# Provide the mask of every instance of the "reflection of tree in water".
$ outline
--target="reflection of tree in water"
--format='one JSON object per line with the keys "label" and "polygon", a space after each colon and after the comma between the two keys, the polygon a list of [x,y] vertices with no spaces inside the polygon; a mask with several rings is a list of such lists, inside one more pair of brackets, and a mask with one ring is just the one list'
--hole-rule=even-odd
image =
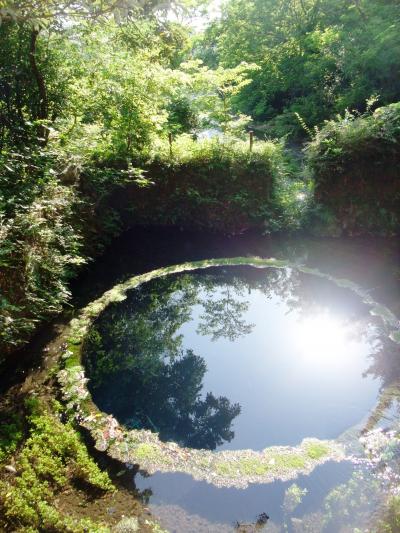
{"label": "reflection of tree in water", "polygon": [[204,311],[200,318],[202,322],[198,325],[197,332],[202,335],[210,335],[213,341],[222,337],[233,341],[252,332],[255,324],[248,324],[242,317],[245,312],[247,312],[250,304],[246,301],[240,301],[238,298],[242,296],[243,292],[242,288],[237,286],[231,286],[227,284],[220,291],[218,299],[213,299],[213,295],[211,291],[206,292],[208,298],[201,301]]}
{"label": "reflection of tree in water", "polygon": [[[232,421],[240,412],[240,405],[232,404],[226,397],[216,397],[209,392],[204,399],[201,398],[202,382],[206,369],[204,359],[189,350],[187,352],[168,358],[154,360],[149,374],[149,358],[147,353],[143,359],[138,353],[134,366],[105,376],[106,381],[93,391],[96,401],[104,409],[109,404],[114,415],[130,427],[139,428],[148,428],[159,432],[161,440],[174,440],[183,445],[198,448],[214,449],[225,441],[230,441],[234,435],[231,426]],[[96,357],[97,346],[88,344],[86,353],[88,357]]]}
{"label": "reflection of tree in water", "polygon": [[299,273],[295,284],[293,284],[291,294],[287,297],[286,302],[290,309],[298,312],[301,317],[313,318],[326,314],[333,317],[342,324],[351,326],[352,333],[352,337],[359,339],[365,329],[365,322],[370,320],[369,308],[356,293],[346,288],[337,286],[335,283],[324,278],[309,274]]}
{"label": "reflection of tree in water", "polygon": [[203,293],[198,298],[198,303],[202,305],[203,309],[197,330],[199,334],[209,336],[214,340],[225,338],[233,342],[239,338],[251,333],[256,324],[246,322],[244,316],[250,306],[250,302],[246,300],[245,295],[255,291],[263,293],[269,300],[274,294],[285,299],[291,294],[296,283],[297,278],[296,273],[289,269],[276,269],[260,270],[247,267],[229,267],[229,269],[218,268],[209,270],[206,275],[193,276],[195,282]]}
{"label": "reflection of tree in water", "polygon": [[363,433],[372,430],[387,414],[388,410],[397,405],[397,410],[400,416],[400,345],[392,341],[389,337],[389,330],[384,326],[375,326],[375,333],[374,337],[375,343],[369,356],[371,363],[364,375],[373,377],[381,380],[381,385],[380,396],[376,406],[370,415],[363,429]]}
{"label": "reflection of tree in water", "polygon": [[385,388],[391,385],[395,382],[400,382],[400,345],[392,341],[389,337],[389,332],[385,326],[380,325],[375,327],[374,334],[374,348],[370,355],[371,364],[366,374],[382,380],[382,388]]}
{"label": "reflection of tree in water", "polygon": [[181,348],[182,338],[176,333],[183,324],[189,320],[191,307],[196,303],[197,289],[191,284],[189,276],[181,276],[174,279],[161,279],[144,290],[137,290],[133,298],[109,309],[98,320],[88,336],[85,345],[85,362],[90,378],[89,387],[98,405],[132,427],[147,428],[157,431],[163,440],[173,440],[191,447],[214,449],[225,441],[229,441],[235,436],[231,428],[232,421],[240,412],[240,405],[231,403],[226,397],[216,397],[211,392],[202,397],[202,383],[206,370],[205,360],[188,349],[185,353]]}
{"label": "reflection of tree in water", "polygon": [[[239,267],[226,270],[214,269],[199,273],[183,274],[156,279],[131,292],[127,300],[109,307],[94,324],[86,340],[84,350],[87,374],[90,378],[89,387],[96,403],[106,412],[111,412],[120,420],[132,427],[151,429],[158,432],[163,440],[173,440],[188,446],[213,449],[234,437],[231,427],[233,419],[240,414],[240,406],[227,399],[202,390],[202,382],[207,369],[203,358],[188,350],[182,350],[182,336],[178,333],[182,325],[190,320],[192,307],[199,303],[204,309],[199,330],[215,339],[223,336],[232,340],[249,333],[254,325],[245,322],[243,317],[250,304],[244,299],[246,292],[257,289],[269,296],[272,287],[283,289],[292,278],[284,271],[259,272]],[[285,283],[276,283],[279,279]]]}
{"label": "reflection of tree in water", "polygon": [[180,353],[182,339],[177,333],[180,327],[190,319],[192,306],[196,303],[196,290],[186,283],[186,277],[176,279],[158,279],[154,291],[143,290],[144,286],[132,291],[129,298],[123,302],[109,306],[95,323],[85,343],[87,350],[85,363],[90,379],[90,384],[93,389],[100,387],[112,375],[120,373],[119,379],[122,385],[129,376],[125,373],[135,369],[142,372],[144,380],[151,380],[153,373],[157,371],[161,359],[166,355],[172,358]]}
{"label": "reflection of tree in water", "polygon": [[[164,277],[150,282],[131,292],[127,300],[109,307],[94,324],[85,343],[85,363],[90,380],[89,387],[98,406],[133,427],[148,428],[159,432],[163,440],[174,440],[188,446],[213,449],[234,436],[231,427],[233,419],[240,413],[240,406],[223,397],[217,397],[203,390],[202,382],[207,369],[203,358],[189,350],[183,351],[179,329],[191,319],[192,308],[197,304],[203,307],[198,332],[216,339],[223,337],[234,340],[251,332],[253,325],[247,323],[244,316],[249,307],[245,294],[255,290],[262,292],[266,298],[278,297],[291,309],[303,315],[317,314],[326,309],[340,315],[351,321],[352,328],[360,335],[369,328],[368,308],[362,305],[359,298],[346,289],[340,289],[331,282],[289,269],[275,269],[261,270],[238,267],[225,268]],[[375,348],[370,372],[384,377],[385,385],[393,375],[400,377],[399,358],[394,350],[391,357],[387,345],[381,350]]]}

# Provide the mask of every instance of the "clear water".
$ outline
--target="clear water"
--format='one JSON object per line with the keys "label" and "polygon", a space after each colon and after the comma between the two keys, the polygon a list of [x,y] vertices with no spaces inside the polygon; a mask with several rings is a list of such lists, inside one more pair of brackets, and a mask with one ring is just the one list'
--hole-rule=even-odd
{"label": "clear water", "polygon": [[361,421],[376,402],[380,380],[365,374],[375,345],[374,331],[367,308],[350,290],[338,288],[334,283],[290,269],[257,269],[250,267],[225,267],[179,274],[152,281],[131,292],[127,301],[111,307],[96,322],[85,348],[90,390],[97,405],[103,410],[114,414],[123,423],[129,426],[159,431],[162,440],[174,440],[181,444],[198,448],[238,449],[249,448],[259,450],[272,445],[296,445],[305,437],[334,438]]}
{"label": "clear water", "polygon": [[[221,338],[213,342],[206,336],[199,335],[191,319],[183,320],[174,331],[184,333],[181,343],[185,350],[194,341],[215,350],[218,345],[229,346],[229,353],[214,352],[227,358],[228,363],[221,366],[224,377],[214,388],[210,373],[204,373],[200,399],[207,390],[226,395],[231,403],[240,402],[243,410],[230,424],[236,436],[229,443],[226,439],[219,447],[236,447],[239,438],[248,438],[238,428],[245,423],[246,403],[241,395],[247,388],[252,393],[247,396],[263,394],[266,402],[273,401],[273,410],[268,415],[278,420],[278,424],[270,424],[267,434],[261,434],[260,445],[263,440],[297,442],[305,433],[336,434],[368,414],[379,383],[383,388],[400,379],[400,350],[371,321],[366,307],[352,294],[318,278],[290,273],[286,279],[283,271],[263,271],[270,276],[270,295],[266,290],[266,306],[271,304],[282,320],[293,321],[287,331],[282,323],[280,339],[276,335],[277,323],[265,320],[254,328],[252,334],[264,332],[266,341],[261,352],[266,364],[272,364],[280,345],[296,345],[286,332],[296,328],[297,317],[306,322],[327,313],[334,318],[333,324],[342,323],[343,317],[355,336],[355,343],[349,342],[353,358],[336,349],[338,338],[333,334],[333,342],[324,342],[330,327],[306,327],[305,331],[314,331],[316,335],[306,335],[302,342],[311,349],[304,352],[311,357],[295,360],[297,375],[305,381],[291,402],[280,391],[285,384],[267,374],[260,392],[245,385],[245,380],[239,376],[239,386],[232,385],[229,392],[226,388],[234,377],[230,369],[237,358],[229,357],[237,343],[249,341],[249,335],[240,337],[234,342]],[[293,533],[337,533],[342,531],[373,530],[381,514],[383,488],[374,471],[364,472],[348,462],[323,464],[307,476],[300,476],[292,482],[251,485],[244,490],[219,488],[179,473],[134,476],[134,481],[139,497],[168,530],[175,533],[253,531],[258,516],[264,512],[270,517],[263,531]],[[81,285],[80,305],[95,298],[116,283],[133,275],[171,264],[211,257],[231,257],[249,255],[280,258],[307,264],[338,277],[350,279],[368,290],[375,300],[384,303],[400,316],[398,273],[399,255],[396,241],[364,239],[276,240],[247,234],[228,239],[216,236],[150,228],[128,232],[101,261],[97,262]],[[133,420],[133,394],[129,403],[124,400],[132,391],[132,360],[127,354],[135,354],[141,346],[128,342],[127,332],[135,336],[135,319],[149,303],[141,291],[133,291],[127,301],[109,309],[95,324],[101,339],[92,339],[92,348],[96,351],[97,365],[88,351],[87,368],[92,374],[91,388],[101,409],[115,413],[118,404],[121,420]],[[330,373],[335,377],[337,388],[325,405],[329,423],[320,418],[314,423],[314,416],[301,417],[294,414],[308,396],[320,391],[323,398],[325,388],[318,385],[321,378],[328,387]],[[154,340],[166,340],[174,333],[168,326],[168,314],[150,317],[157,326],[148,337],[153,352],[161,348]],[[308,489],[296,504],[288,505],[294,482],[301,490]],[[162,285],[154,288],[156,305],[170,301]],[[360,395],[348,396],[348,384],[354,379]],[[337,359],[322,358],[321,343],[328,354],[336,351]],[[256,302],[260,293],[257,286],[250,288],[251,300]],[[194,302],[190,310],[192,319],[202,313]],[[208,355],[197,346],[194,351],[203,357]],[[153,389],[153,404],[161,403]],[[256,352],[249,349],[244,355],[252,358]],[[253,428],[252,443],[256,446],[256,428]],[[126,481],[132,484],[132,475],[128,470]],[[318,410],[320,405],[309,402],[310,408]],[[291,411],[291,415],[278,416],[279,408],[281,413]],[[371,342],[371,333],[375,330],[376,342]],[[352,434],[357,439],[361,425]],[[341,372],[343,380],[339,382],[336,375]],[[245,320],[255,323],[251,315]],[[331,361],[324,372],[321,367]],[[250,304],[248,314],[255,310]],[[284,309],[292,309],[286,316]],[[386,418],[383,425],[391,425]]]}

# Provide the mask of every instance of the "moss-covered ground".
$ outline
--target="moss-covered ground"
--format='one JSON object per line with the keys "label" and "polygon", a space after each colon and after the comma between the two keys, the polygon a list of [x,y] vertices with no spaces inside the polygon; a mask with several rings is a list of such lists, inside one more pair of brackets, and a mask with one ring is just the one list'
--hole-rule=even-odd
{"label": "moss-covered ground", "polygon": [[161,528],[144,508],[139,497],[132,489],[122,474],[128,475],[129,483],[132,476],[100,455],[95,459],[89,441],[85,440],[74,419],[65,411],[65,407],[53,398],[58,395],[53,376],[57,368],[57,350],[64,337],[60,337],[46,347],[47,364],[33,372],[22,384],[15,385],[1,398],[0,407],[0,532],[104,533],[115,531],[124,531],[123,527],[130,525],[129,531],[162,532]]}

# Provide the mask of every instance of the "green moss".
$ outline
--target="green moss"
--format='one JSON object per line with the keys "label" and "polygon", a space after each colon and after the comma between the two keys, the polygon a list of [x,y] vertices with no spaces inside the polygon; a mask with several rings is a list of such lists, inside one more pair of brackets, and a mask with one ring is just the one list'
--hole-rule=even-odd
{"label": "green moss", "polygon": [[355,283],[349,280],[340,278],[336,278],[334,281],[339,287],[348,288],[353,290],[356,291],[360,289],[358,285]]}
{"label": "green moss", "polygon": [[253,476],[257,476],[264,475],[269,469],[268,465],[263,463],[260,459],[252,458],[244,458],[237,461],[226,461],[220,462],[215,465],[215,469],[218,475],[234,478],[240,475]]}
{"label": "green moss", "polygon": [[135,457],[140,461],[147,460],[156,462],[163,461],[164,457],[161,451],[157,445],[147,444],[149,443],[143,443],[136,447],[134,450]]}
{"label": "green moss", "polygon": [[216,463],[215,468],[218,475],[234,478],[240,476],[262,476],[269,472],[274,473],[279,473],[283,471],[296,470],[302,470],[306,465],[306,458],[300,454],[286,453],[279,454],[277,453],[268,453],[267,455],[258,457],[246,457],[238,459],[227,460]]}
{"label": "green moss", "polygon": [[68,354],[68,358],[66,358],[65,365],[67,368],[78,365],[79,364],[81,351],[81,342],[77,343],[72,343],[69,339],[68,341],[67,348]]}
{"label": "green moss", "polygon": [[26,403],[30,413],[26,419],[30,427],[29,436],[15,459],[15,466],[18,475],[8,482],[0,481],[0,512],[9,527],[14,527],[21,531],[36,530],[78,533],[86,531],[104,532],[109,530],[88,520],[76,520],[69,516],[64,516],[57,508],[56,497],[65,487],[78,481],[88,484],[95,490],[102,492],[112,490],[113,486],[107,474],[102,472],[89,455],[78,434],[70,423],[62,424],[56,417],[48,413],[35,399]]}
{"label": "green moss", "polygon": [[212,457],[208,456],[203,456],[205,457],[200,457],[198,460],[197,465],[200,469],[209,470],[211,467],[212,461]]}
{"label": "green moss", "polygon": [[273,470],[279,471],[286,470],[298,470],[303,469],[306,465],[306,458],[299,454],[288,453],[286,454],[273,454],[271,458],[273,462],[272,466]]}
{"label": "green moss", "polygon": [[305,450],[307,455],[309,458],[314,460],[318,460],[323,457],[329,453],[329,447],[323,444],[319,443],[310,443],[305,446]]}
{"label": "green moss", "polygon": [[72,336],[68,338],[68,342],[70,346],[77,345],[79,345],[81,342],[81,338],[77,336]]}

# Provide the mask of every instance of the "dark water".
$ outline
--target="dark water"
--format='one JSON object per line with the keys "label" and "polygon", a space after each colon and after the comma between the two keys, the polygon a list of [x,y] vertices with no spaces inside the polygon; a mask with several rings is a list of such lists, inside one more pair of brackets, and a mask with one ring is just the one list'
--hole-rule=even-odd
{"label": "dark water", "polygon": [[162,440],[174,440],[183,445],[199,448],[261,449],[273,445],[296,445],[305,437],[334,438],[363,419],[376,401],[380,380],[365,374],[376,345],[376,331],[366,307],[350,290],[338,288],[334,283],[290,269],[255,269],[251,267],[226,267],[179,274],[152,281],[130,292],[128,300],[107,309],[93,327],[85,348],[89,384],[94,400],[101,409],[111,413],[128,426],[159,431]]}
{"label": "dark water", "polygon": [[[153,509],[160,517],[170,532],[178,531],[183,533],[208,531],[212,532],[231,531],[237,522],[241,524],[255,523],[258,517],[264,513],[269,517],[266,530],[270,532],[272,527],[284,524],[290,526],[292,519],[302,519],[309,515],[315,526],[322,525],[322,515],[318,513],[330,491],[339,485],[348,483],[355,470],[352,464],[348,462],[328,463],[318,467],[308,476],[299,476],[294,483],[303,493],[296,502],[290,502],[288,494],[293,486],[293,481],[286,482],[280,481],[268,484],[252,484],[246,489],[218,488],[205,482],[194,482],[190,475],[183,474],[156,474],[148,478],[138,475],[135,479],[135,485],[145,500],[150,499]],[[337,521],[333,519],[331,524],[327,524],[327,531],[337,532]]]}
{"label": "dark water", "polygon": [[[182,290],[180,277],[165,279],[166,287],[152,287],[159,298],[152,299],[150,285],[132,294],[127,301],[108,310],[96,324],[100,338],[91,341],[101,364],[91,362],[92,390],[102,408],[118,414],[133,425],[146,425],[145,412],[135,412],[132,402],[126,402],[127,396],[141,401],[143,394],[135,395],[132,385],[139,383],[148,400],[134,404],[145,410],[176,402],[197,410],[197,427],[175,424],[174,429],[184,429],[210,445],[222,447],[248,447],[241,439],[251,439],[249,446],[260,447],[276,442],[298,442],[304,435],[334,436],[368,415],[380,383],[383,388],[400,379],[400,349],[387,339],[385,330],[371,321],[366,308],[353,294],[315,277],[290,273],[284,278],[274,270],[257,272],[248,269],[239,276],[245,283],[241,296],[224,273],[219,275],[219,284],[212,284],[214,297],[208,298],[209,288],[193,280]],[[379,514],[381,486],[373,474],[354,471],[349,463],[326,463],[307,476],[301,476],[292,482],[252,485],[245,489],[221,489],[179,473],[134,477],[143,500],[169,531],[182,533],[235,531],[235,521],[254,525],[261,512],[269,515],[265,530],[269,532],[334,532],[372,529]],[[369,291],[373,298],[400,314],[398,244],[393,240],[331,240],[272,239],[248,235],[230,239],[155,229],[129,232],[113,246],[112,251],[80,280],[79,302],[89,301],[126,277],[162,266],[204,258],[249,255],[287,259],[354,281]],[[198,319],[205,312],[203,303],[193,302],[193,283],[197,297],[208,303],[220,300],[228,285],[236,303],[249,302],[249,307],[240,314],[244,322],[217,328],[214,321]],[[204,401],[207,390],[216,397],[225,396],[231,407],[238,403],[242,410],[226,426],[227,416],[215,426],[212,434],[200,430],[202,420],[210,421]],[[202,374],[200,361],[192,358],[182,362],[190,347],[201,358],[207,358],[208,371],[204,372],[197,398],[185,397],[187,370],[197,364],[198,376]],[[152,365],[152,361],[164,358],[166,344],[171,353],[178,348],[170,340],[183,333],[180,346],[184,353],[175,357],[175,365]],[[139,346],[134,343],[139,327],[147,325],[133,320],[139,315],[148,317],[147,340]],[[236,365],[244,360],[259,361],[259,372],[244,374],[254,365],[243,365],[240,376]],[[133,363],[140,347],[141,354],[148,353],[146,372]],[[179,387],[159,388],[160,380],[166,383],[172,377],[179,382]],[[245,424],[257,416],[270,418],[268,424]],[[199,322],[212,326],[204,336],[197,331]],[[234,438],[217,442],[226,430],[235,432]],[[306,334],[299,340],[296,325],[304,323]],[[168,303],[166,313],[150,313],[151,306],[159,309]],[[226,334],[245,329],[244,333],[230,341]],[[167,435],[170,425],[163,436],[184,440],[184,434]],[[161,431],[162,422],[150,416],[151,421]],[[190,307],[191,319],[186,319],[184,310]],[[337,349],[345,338],[346,351]],[[284,374],[290,386],[279,379]],[[313,415],[303,416],[308,407]],[[239,531],[253,531],[249,525]],[[338,336],[334,334],[338,327],[343,332]],[[269,320],[259,321],[260,313]],[[306,400],[314,395],[319,401]],[[253,379],[261,386],[252,387]],[[253,325],[251,333],[244,327]],[[156,377],[157,387],[150,385]],[[353,338],[346,337],[350,328]],[[163,326],[151,328],[151,323]],[[182,411],[181,422],[186,422]]]}

